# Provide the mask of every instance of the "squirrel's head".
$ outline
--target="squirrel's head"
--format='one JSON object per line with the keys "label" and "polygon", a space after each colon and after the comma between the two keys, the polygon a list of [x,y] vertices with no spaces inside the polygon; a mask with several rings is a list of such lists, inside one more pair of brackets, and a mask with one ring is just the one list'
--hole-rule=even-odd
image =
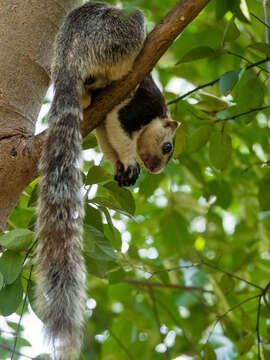
{"label": "squirrel's head", "polygon": [[178,121],[174,121],[169,118],[156,118],[144,128],[138,138],[137,143],[137,152],[145,167],[152,173],[160,173],[164,168],[170,159],[173,153],[174,148],[175,132],[179,125]]}

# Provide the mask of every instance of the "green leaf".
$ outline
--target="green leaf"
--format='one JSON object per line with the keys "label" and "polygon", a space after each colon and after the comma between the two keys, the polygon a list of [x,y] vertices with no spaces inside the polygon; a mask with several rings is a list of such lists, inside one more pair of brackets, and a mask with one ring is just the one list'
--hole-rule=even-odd
{"label": "green leaf", "polygon": [[234,21],[234,16],[229,22],[226,27],[224,34],[224,41],[227,42],[231,42],[235,40],[240,36],[240,32]]}
{"label": "green leaf", "polygon": [[198,108],[201,110],[207,112],[216,112],[221,111],[225,109],[229,106],[228,102],[214,95],[210,94],[209,93],[201,92],[199,96],[201,100],[197,103],[192,106]]}
{"label": "green leaf", "polygon": [[231,3],[231,8],[232,12],[236,15],[238,19],[246,23],[250,23],[250,16],[246,1],[247,0],[232,0]]}
{"label": "green leaf", "polygon": [[200,46],[195,48],[194,48],[187,52],[181,59],[177,64],[180,64],[190,62],[201,59],[209,57],[215,55],[215,51],[211,48],[206,46]]}
{"label": "green leaf", "polygon": [[142,180],[140,184],[140,188],[139,193],[143,196],[147,198],[151,196],[157,188],[161,182],[164,177],[165,177],[164,173],[156,174],[152,174],[148,172],[146,174],[142,174],[144,175]]}
{"label": "green leaf", "polygon": [[111,271],[108,275],[108,279],[110,284],[115,284],[121,282],[126,277],[126,273],[123,269],[119,269],[119,270],[112,272]]}
{"label": "green leaf", "polygon": [[0,290],[3,288],[4,284],[4,278],[2,273],[0,273]]}
{"label": "green leaf", "polygon": [[191,137],[189,138],[188,145],[188,151],[191,153],[199,151],[203,146],[205,146],[209,139],[211,132],[213,128],[211,125],[206,125],[200,127],[192,133]]}
{"label": "green leaf", "polygon": [[[7,325],[13,329],[13,330],[17,331],[18,329],[18,323],[10,321],[7,321]],[[21,325],[19,330],[20,332],[24,331],[24,327]]]}
{"label": "green leaf", "polygon": [[7,316],[10,315],[15,312],[18,308],[22,300],[23,292],[22,285],[19,277],[13,284],[5,286],[0,292],[0,311],[3,316]]}
{"label": "green leaf", "polygon": [[216,133],[212,133],[212,135],[210,139],[209,156],[210,161],[213,165],[216,168],[220,170],[225,170],[230,162],[232,149],[232,144],[231,137],[224,132],[214,132]]}
{"label": "green leaf", "polygon": [[104,232],[105,236],[109,239],[115,249],[120,250],[121,250],[122,243],[121,238],[121,234],[119,230],[114,226],[109,212],[105,207],[104,209],[104,213],[108,222],[108,224],[104,224]]}
{"label": "green leaf", "polygon": [[216,354],[214,350],[211,346],[210,344],[206,344],[204,347],[204,360],[216,360]]}
{"label": "green leaf", "polygon": [[106,262],[94,259],[92,257],[85,255],[85,260],[86,268],[88,273],[100,278],[104,278],[105,274],[106,275],[108,268],[108,262]]}
{"label": "green leaf", "polygon": [[100,211],[94,208],[94,207],[87,204],[85,207],[85,214],[84,223],[90,225],[91,225],[102,232],[103,230],[102,215]]}
{"label": "green leaf", "polygon": [[260,206],[263,211],[265,211],[270,210],[270,179],[268,176],[260,181],[259,187],[259,191],[258,196]]}
{"label": "green leaf", "polygon": [[101,167],[99,166],[93,166],[89,169],[85,182],[86,185],[91,185],[103,182],[108,180],[112,178],[112,174],[107,171]]}
{"label": "green leaf", "polygon": [[221,279],[220,282],[220,287],[225,294],[230,294],[233,290],[235,286],[235,282],[233,278],[225,274],[224,274]]}
{"label": "green leaf", "polygon": [[250,334],[244,336],[241,340],[238,346],[239,352],[242,355],[248,353],[252,346],[253,346],[254,342],[254,335]]}
{"label": "green leaf", "polygon": [[92,226],[88,225],[85,225],[84,229],[85,249],[86,254],[94,259],[98,260],[109,261],[115,260],[116,256],[115,251],[108,239],[105,236],[102,232]]}
{"label": "green leaf", "polygon": [[258,42],[253,44],[252,44],[247,48],[249,48],[259,55],[265,55],[266,57],[270,57],[270,45],[266,43],[262,42]]}
{"label": "green leaf", "polygon": [[[239,113],[253,109],[262,105],[264,101],[264,91],[263,87],[261,83],[257,77],[249,76],[246,72],[246,76],[242,78],[237,87],[238,97],[237,95],[238,109],[238,113]],[[254,112],[249,116],[255,117]]]}
{"label": "green leaf", "polygon": [[219,1],[221,0],[216,0],[216,18],[217,20],[221,20],[230,8],[229,9],[230,1],[231,0],[225,0]]}
{"label": "green leaf", "polygon": [[130,214],[134,215],[135,209],[135,202],[133,197],[131,193],[128,189],[119,187],[115,182],[110,182],[104,185],[104,187],[109,191],[114,198],[119,204],[121,209],[122,209]]}
{"label": "green leaf", "polygon": [[8,250],[3,253],[0,259],[0,271],[2,274],[4,278],[5,283],[10,284],[12,284],[18,277],[22,270],[23,263],[24,259],[24,257],[23,257],[17,253]]}
{"label": "green leaf", "polygon": [[83,150],[90,149],[88,148],[93,148],[97,146],[97,142],[96,137],[93,133],[92,131],[91,133],[86,136],[83,140],[83,142],[82,146]]}
{"label": "green leaf", "polygon": [[34,233],[31,231],[27,229],[14,229],[16,230],[12,230],[7,233],[0,236],[0,245],[5,248],[9,250],[18,251],[25,249],[30,246],[31,243],[34,239]]}
{"label": "green leaf", "polygon": [[132,215],[125,211],[121,209],[120,210],[119,204],[108,199],[104,197],[98,196],[89,201],[88,199],[88,203],[92,203],[98,206],[105,207],[118,212],[126,216],[135,220],[135,219]]}
{"label": "green leaf", "polygon": [[230,204],[232,200],[232,189],[229,183],[223,180],[213,180],[208,183],[208,185],[206,190],[207,198],[208,198],[212,195],[216,196],[216,200],[215,205],[218,205],[225,209],[227,209]]}
{"label": "green leaf", "polygon": [[183,126],[180,126],[177,130],[175,141],[174,156],[175,157],[176,157],[182,153],[185,149],[187,144],[187,135],[186,131]]}
{"label": "green leaf", "polygon": [[241,70],[233,70],[235,71],[231,71],[227,72],[220,77],[219,82],[219,88],[223,95],[228,95],[231,91],[238,81]]}
{"label": "green leaf", "polygon": [[36,183],[31,193],[31,195],[28,202],[28,207],[31,207],[36,205],[38,197],[39,187],[39,183]]}

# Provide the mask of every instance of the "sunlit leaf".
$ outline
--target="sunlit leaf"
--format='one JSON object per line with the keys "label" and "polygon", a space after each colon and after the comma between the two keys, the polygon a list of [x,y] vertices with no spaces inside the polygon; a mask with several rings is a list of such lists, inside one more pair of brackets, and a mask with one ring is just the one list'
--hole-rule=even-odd
{"label": "sunlit leaf", "polygon": [[14,283],[10,285],[6,285],[0,292],[0,311],[2,315],[7,316],[15,312],[19,306],[22,300],[23,292],[21,282],[19,277]]}
{"label": "sunlit leaf", "polygon": [[12,284],[18,277],[22,270],[23,260],[24,262],[24,257],[12,251],[5,251],[0,258],[0,271],[2,274],[4,278],[5,283],[10,284]]}
{"label": "sunlit leaf", "polygon": [[92,166],[89,171],[86,178],[85,184],[87,185],[91,185],[103,182],[112,178],[112,174],[106,171],[106,170],[99,166]]}
{"label": "sunlit leaf", "polygon": [[231,42],[235,40],[240,36],[240,32],[234,21],[234,18],[232,18],[227,25],[224,34],[224,41],[227,42]]}
{"label": "sunlit leaf", "polygon": [[133,197],[131,193],[128,189],[119,187],[115,182],[110,182],[104,185],[104,186],[111,194],[114,198],[119,204],[121,209],[133,215],[135,211],[135,202]]}
{"label": "sunlit leaf", "polygon": [[9,250],[18,251],[19,251],[28,247],[34,239],[34,233],[31,231],[27,229],[16,229],[0,236],[0,245]]}

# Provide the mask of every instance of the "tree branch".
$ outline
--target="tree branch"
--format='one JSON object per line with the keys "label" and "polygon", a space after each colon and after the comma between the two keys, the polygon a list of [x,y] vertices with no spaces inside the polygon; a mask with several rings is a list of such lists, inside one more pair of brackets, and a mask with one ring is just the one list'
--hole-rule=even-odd
{"label": "tree branch", "polygon": [[213,291],[204,289],[204,288],[192,286],[188,286],[171,284],[167,284],[156,282],[152,282],[140,280],[130,279],[125,279],[124,282],[129,283],[136,286],[149,287],[158,287],[162,288],[175,289],[189,291],[198,291],[202,293],[208,293],[213,294]]}
{"label": "tree branch", "polygon": [[55,34],[62,21],[64,15],[80,4],[82,0],[45,0],[41,1],[37,0],[14,0],[10,1],[1,1],[0,22],[0,66],[1,70],[0,85],[0,233],[4,230],[8,217],[15,206],[24,188],[33,180],[36,166],[32,158],[31,151],[35,122],[39,113],[41,105],[49,84],[49,70],[51,59],[52,45]]}
{"label": "tree branch", "polygon": [[[81,126],[82,135],[85,136],[102,122],[107,113],[116,105],[121,102],[152,69],[160,58],[170,46],[176,38],[184,29],[199,13],[207,4],[211,0],[180,0],[168,13],[148,36],[141,52],[134,63],[133,70],[123,79],[114,83],[103,91],[96,97],[91,105],[84,113],[84,120]],[[45,131],[34,138],[34,157],[38,159],[44,141]]]}

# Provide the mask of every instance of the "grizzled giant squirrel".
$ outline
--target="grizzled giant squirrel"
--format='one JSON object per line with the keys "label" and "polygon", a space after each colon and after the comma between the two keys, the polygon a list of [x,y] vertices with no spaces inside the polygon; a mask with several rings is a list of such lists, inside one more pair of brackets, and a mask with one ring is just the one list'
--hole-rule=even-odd
{"label": "grizzled giant squirrel", "polygon": [[[36,307],[45,325],[46,331],[56,348],[56,358],[62,360],[77,359],[80,351],[84,310],[86,301],[85,284],[86,273],[82,251],[82,225],[84,214],[84,205],[81,190],[82,181],[80,173],[81,143],[80,124],[83,118],[83,109],[91,104],[91,93],[105,87],[113,81],[123,78],[131,69],[134,61],[141,49],[145,38],[144,17],[140,10],[136,10],[129,16],[123,11],[101,2],[90,2],[72,11],[65,19],[56,37],[54,45],[54,55],[51,71],[55,92],[48,118],[49,126],[46,142],[39,164],[40,178],[40,191],[38,207],[37,234],[38,242],[35,259],[37,266]],[[104,121],[96,130],[98,142],[105,156],[113,164],[116,180],[120,186],[129,186],[134,184],[141,171],[136,159],[136,152],[147,169],[154,173],[160,173],[173,153],[175,131],[178,125],[177,121],[172,121],[163,96],[149,74],[141,83],[124,101],[110,112]]]}

